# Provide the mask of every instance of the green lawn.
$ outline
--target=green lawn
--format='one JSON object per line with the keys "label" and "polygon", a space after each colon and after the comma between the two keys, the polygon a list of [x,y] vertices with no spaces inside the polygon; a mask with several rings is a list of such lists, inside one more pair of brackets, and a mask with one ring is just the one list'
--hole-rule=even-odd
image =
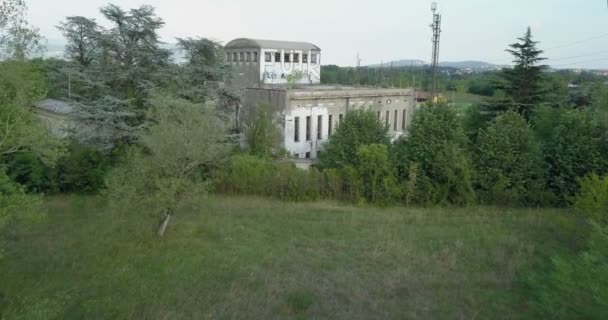
{"label": "green lawn", "polygon": [[482,208],[454,209],[386,209],[356,208],[325,203],[295,204],[248,198],[214,198],[202,200],[199,208],[181,211],[172,222],[164,239],[155,237],[156,216],[152,213],[134,212],[130,215],[118,215],[105,210],[102,201],[90,198],[56,198],[48,201],[49,213],[44,222],[14,226],[3,238],[7,249],[0,267],[0,319],[372,319],[517,319],[527,317],[526,297],[517,282],[522,275],[540,264],[557,250],[566,250],[571,242],[568,235],[558,231],[569,215],[565,211]]}

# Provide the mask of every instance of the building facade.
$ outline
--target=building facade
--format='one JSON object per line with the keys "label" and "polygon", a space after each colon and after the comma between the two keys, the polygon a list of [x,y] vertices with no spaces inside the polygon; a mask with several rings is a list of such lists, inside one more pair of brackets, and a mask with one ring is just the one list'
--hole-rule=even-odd
{"label": "building facade", "polygon": [[244,117],[253,118],[257,107],[263,104],[271,106],[276,116],[275,120],[279,125],[283,134],[282,145],[295,159],[307,159],[314,160],[323,149],[323,145],[340,125],[348,111],[365,109],[373,111],[377,116],[388,128],[391,136],[395,139],[402,135],[410,125],[415,110],[416,100],[412,89],[393,89],[361,88],[334,86],[306,86],[299,88],[284,88],[270,87],[248,88],[245,93],[244,104]]}
{"label": "building facade", "polygon": [[225,47],[226,55],[226,61],[233,67],[235,74],[232,80],[233,87],[240,87],[244,88],[253,86],[294,84],[311,85],[320,83],[321,65],[321,52],[320,48],[310,43],[239,38],[229,42]]}

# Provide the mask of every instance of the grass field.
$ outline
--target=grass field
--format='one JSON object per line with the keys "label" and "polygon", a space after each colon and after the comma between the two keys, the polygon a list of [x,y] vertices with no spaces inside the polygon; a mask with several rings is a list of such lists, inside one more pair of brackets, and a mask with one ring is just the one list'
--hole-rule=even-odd
{"label": "grass field", "polygon": [[572,242],[569,235],[559,231],[561,223],[569,219],[567,211],[483,208],[443,209],[380,209],[347,207],[328,203],[294,204],[247,198],[214,198],[202,200],[199,207],[181,211],[172,222],[164,239],[157,238],[154,233],[156,217],[152,214],[134,212],[130,215],[118,215],[107,211],[101,201],[91,198],[55,198],[48,201],[49,215],[40,223],[14,226],[4,238],[7,249],[0,267],[0,318],[9,319],[516,319],[528,317],[527,298],[518,284],[518,279],[558,250],[567,250]]}

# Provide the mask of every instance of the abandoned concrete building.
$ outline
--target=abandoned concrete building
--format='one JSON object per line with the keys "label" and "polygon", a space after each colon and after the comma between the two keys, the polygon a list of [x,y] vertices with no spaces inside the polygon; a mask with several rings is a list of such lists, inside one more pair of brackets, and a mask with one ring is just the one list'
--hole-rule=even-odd
{"label": "abandoned concrete building", "polygon": [[316,46],[310,43],[248,39],[242,38],[233,40],[225,46],[226,54],[226,61],[232,66],[236,73],[233,79],[236,86],[245,87],[266,84],[287,84],[291,76],[294,83],[305,84],[320,84],[321,50]]}
{"label": "abandoned concrete building", "polygon": [[[242,91],[242,104],[238,117],[245,122],[253,118],[258,107],[263,104],[269,105],[274,112],[276,120],[283,134],[281,146],[295,158],[305,161],[313,161],[323,149],[323,145],[339,126],[348,111],[362,109],[372,110],[382,122],[386,124],[392,137],[396,139],[404,133],[411,123],[416,104],[415,92],[411,89],[396,89],[321,85],[321,49],[311,43],[242,39],[236,39],[226,45],[226,57],[235,71],[232,85]],[[294,73],[299,76],[294,79]]]}

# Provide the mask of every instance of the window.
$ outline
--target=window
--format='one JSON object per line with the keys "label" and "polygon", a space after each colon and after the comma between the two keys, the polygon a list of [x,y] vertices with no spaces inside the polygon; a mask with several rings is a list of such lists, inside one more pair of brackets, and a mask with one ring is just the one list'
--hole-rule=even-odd
{"label": "window", "polygon": [[405,130],[406,126],[407,112],[407,110],[405,109],[403,110],[402,125],[402,130]]}
{"label": "window", "polygon": [[308,63],[308,54],[303,54],[302,57],[302,62],[304,63]]}
{"label": "window", "polygon": [[306,159],[311,159],[311,153],[310,152],[306,152]]}
{"label": "window", "polygon": [[390,99],[388,99],[387,102],[387,104],[392,104],[392,100]]}
{"label": "window", "polygon": [[284,56],[284,62],[286,63],[290,63],[291,61],[291,54],[289,53],[285,53]]}
{"label": "window", "polygon": [[254,52],[253,55],[253,60],[254,62],[258,62],[258,52]]}
{"label": "window", "polygon": [[312,54],[311,57],[311,63],[313,64],[317,64],[318,56],[317,54]]}
{"label": "window", "polygon": [[343,121],[343,114],[339,114],[339,123],[340,125]]}
{"label": "window", "polygon": [[300,140],[300,135],[299,137],[300,129],[300,118],[296,116],[294,126],[295,126],[294,131],[294,140],[295,142],[299,142]]}
{"label": "window", "polygon": [[245,58],[244,52],[240,52],[239,55],[239,61],[243,62]]}
{"label": "window", "polygon": [[317,140],[322,140],[323,138],[323,117],[321,114],[319,117],[318,115],[317,126]]}
{"label": "window", "polygon": [[394,115],[393,123],[393,127],[394,131],[397,131],[398,129],[398,121],[397,123],[398,117],[398,110],[395,110]]}
{"label": "window", "polygon": [[279,52],[275,53],[275,61],[276,63],[280,63],[281,61],[281,54],[282,53]]}
{"label": "window", "polygon": [[247,62],[251,61],[251,52],[247,52],[246,55],[246,60]]}
{"label": "window", "polygon": [[272,54],[270,52],[266,52],[265,55],[265,62],[272,62]]}
{"label": "window", "polygon": [[292,60],[296,63],[299,63],[299,53],[294,53],[293,57],[294,59]]}
{"label": "window", "polygon": [[328,136],[331,136],[332,135],[333,127],[333,115],[329,115],[328,120]]}
{"label": "window", "polygon": [[306,141],[311,141],[311,116],[307,116],[306,119]]}
{"label": "window", "polygon": [[390,121],[390,111],[386,111],[386,114],[385,123],[388,128]]}
{"label": "window", "polygon": [[233,54],[233,62],[237,62],[238,60],[238,55],[235,51]]}
{"label": "window", "polygon": [[226,61],[228,62],[232,61],[231,60],[232,55],[229,53],[227,53],[226,56]]}
{"label": "window", "polygon": [[379,100],[378,103],[378,105],[381,105],[382,104],[382,100]]}
{"label": "window", "polygon": [[377,119],[380,120],[381,118],[381,113],[379,110],[377,113]]}

